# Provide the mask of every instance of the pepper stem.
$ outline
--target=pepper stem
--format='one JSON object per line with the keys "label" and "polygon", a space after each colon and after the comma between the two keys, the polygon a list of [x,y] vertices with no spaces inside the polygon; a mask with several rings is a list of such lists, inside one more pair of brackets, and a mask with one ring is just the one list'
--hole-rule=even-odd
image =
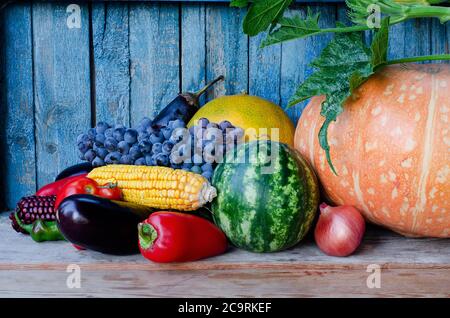
{"label": "pepper stem", "polygon": [[98,188],[105,189],[113,189],[117,187],[118,187],[118,183],[116,182],[108,182],[107,184],[103,185],[99,185]]}
{"label": "pepper stem", "polygon": [[138,226],[138,231],[139,243],[142,249],[147,249],[151,248],[158,235],[156,230],[151,224],[145,223],[139,223]]}

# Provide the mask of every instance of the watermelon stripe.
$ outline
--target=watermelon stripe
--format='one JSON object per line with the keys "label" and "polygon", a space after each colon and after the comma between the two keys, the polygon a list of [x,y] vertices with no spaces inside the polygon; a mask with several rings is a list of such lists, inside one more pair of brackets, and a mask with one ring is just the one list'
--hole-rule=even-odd
{"label": "watermelon stripe", "polygon": [[[222,163],[217,166],[213,178],[213,185],[218,189],[218,196],[212,205],[214,219],[216,223],[226,234],[232,243],[239,247],[256,252],[271,252],[286,249],[298,243],[305,235],[309,229],[316,212],[319,198],[317,181],[310,167],[297,152],[285,145],[269,141],[256,141],[239,146],[235,154],[237,161]],[[271,174],[264,173],[266,154],[264,149],[268,149],[278,155],[272,163],[274,170]]]}
{"label": "watermelon stripe", "polygon": [[[258,213],[258,222],[255,222],[254,226],[255,230],[251,233],[254,233],[260,236],[259,241],[264,242],[258,246],[255,246],[255,251],[262,252],[268,250],[272,241],[274,237],[271,231],[273,225],[272,214],[266,214]],[[265,165],[259,164],[256,170],[259,176],[259,180],[256,180],[255,186],[259,189],[259,193],[263,193],[260,205],[260,209],[257,211],[265,210],[268,205],[272,206],[273,204],[271,195],[270,191],[272,186],[270,183],[271,180],[269,174],[262,174],[262,169]],[[250,152],[251,147],[247,144],[247,148]],[[259,148],[258,154],[260,150]]]}
{"label": "watermelon stripe", "polygon": [[[290,179],[289,184],[297,184],[298,186],[293,193],[288,193],[285,195],[291,199],[287,200],[289,210],[294,213],[300,208],[301,211],[305,211],[306,207],[305,200],[299,198],[301,193],[307,193],[307,187],[304,180],[303,175],[304,170],[302,166],[297,165],[295,159],[290,156],[286,156],[289,158],[288,166],[292,166],[289,171],[290,175]],[[305,222],[305,214],[299,214],[299,217],[298,217],[292,221],[291,226],[289,230],[289,237],[286,243],[291,242],[298,242],[298,234],[301,229],[301,225]]]}
{"label": "watermelon stripe", "polygon": [[270,228],[273,237],[271,243],[267,250],[277,250],[284,247],[288,240],[290,229],[286,224],[292,224],[292,212],[294,211],[289,210],[289,200],[286,200],[286,195],[279,195],[284,193],[291,186],[288,183],[288,179],[290,172],[283,164],[289,160],[281,146],[278,152],[278,157],[276,162],[277,170],[269,181],[272,185],[270,191],[271,203],[269,206],[275,207],[269,211],[273,225]]}

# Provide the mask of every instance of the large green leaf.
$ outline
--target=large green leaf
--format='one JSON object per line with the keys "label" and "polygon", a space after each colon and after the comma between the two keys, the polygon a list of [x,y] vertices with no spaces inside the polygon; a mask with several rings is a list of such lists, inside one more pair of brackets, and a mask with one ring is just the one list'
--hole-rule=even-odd
{"label": "large green leaf", "polygon": [[327,135],[329,126],[342,113],[345,102],[358,87],[372,75],[377,67],[385,64],[387,52],[389,19],[384,19],[380,30],[376,33],[370,49],[363,42],[361,32],[339,34],[329,43],[320,56],[311,63],[316,70],[305,82],[301,84],[292,98],[289,104],[291,106],[309,98],[313,96],[321,95],[325,95],[326,99],[321,106],[321,115],[326,118],[319,132],[319,144],[326,154],[327,161],[334,173],[337,173],[332,163]]}
{"label": "large green leaf", "polygon": [[232,0],[230,3],[230,7],[235,7],[242,8],[247,7],[250,3],[252,1],[246,0]]}
{"label": "large green leaf", "polygon": [[389,37],[389,22],[390,18],[388,17],[383,19],[381,23],[381,27],[376,33],[372,42],[371,46],[372,58],[371,63],[374,68],[385,64],[387,60],[388,47]]}
{"label": "large green leaf", "polygon": [[320,56],[310,64],[317,69],[312,75],[301,84],[291,99],[289,106],[294,105],[304,100],[317,95],[332,94],[346,89],[350,90],[350,80],[355,72],[363,76],[368,75],[368,65],[370,65],[371,54],[369,49],[363,44],[361,33],[349,33],[339,34],[329,43]]}
{"label": "large green leaf", "polygon": [[282,16],[287,7],[291,4],[293,0],[254,0],[244,20],[243,27],[244,33],[245,33],[251,36],[254,36],[261,32],[266,31],[270,25],[275,25]]}
{"label": "large green leaf", "polygon": [[319,14],[313,14],[308,7],[307,15],[304,19],[300,15],[296,15],[292,17],[284,17],[280,18],[278,22],[278,26],[272,32],[268,34],[267,38],[261,43],[262,48],[263,47],[295,39],[303,38],[308,36],[317,35],[323,32],[319,26],[318,22],[319,20]]}

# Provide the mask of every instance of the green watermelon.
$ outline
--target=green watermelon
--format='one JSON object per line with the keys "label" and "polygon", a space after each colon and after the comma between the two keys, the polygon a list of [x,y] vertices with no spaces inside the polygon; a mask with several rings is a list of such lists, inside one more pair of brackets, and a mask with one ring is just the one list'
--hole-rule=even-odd
{"label": "green watermelon", "polygon": [[232,243],[236,246],[243,249],[256,252],[274,252],[289,248],[297,244],[306,234],[310,228],[319,204],[319,191],[317,179],[311,167],[301,156],[297,151],[284,144],[266,140],[260,140],[240,145],[235,151],[227,156],[225,161],[217,166],[214,173],[212,182],[219,194],[212,204],[212,209],[214,221],[224,232]]}

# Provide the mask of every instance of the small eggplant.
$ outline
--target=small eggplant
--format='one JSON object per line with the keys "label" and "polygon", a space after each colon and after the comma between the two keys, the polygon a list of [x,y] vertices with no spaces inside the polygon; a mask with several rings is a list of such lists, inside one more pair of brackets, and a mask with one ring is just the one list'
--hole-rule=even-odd
{"label": "small eggplant", "polygon": [[120,255],[126,255],[139,253],[138,242],[138,230],[137,225],[148,217],[154,210],[148,207],[127,202],[118,201],[114,201],[91,195],[82,194],[71,196],[62,201],[58,209],[56,217],[59,230],[66,239],[73,244],[83,248],[100,252],[107,254]]}
{"label": "small eggplant", "polygon": [[78,164],[69,167],[60,172],[55,179],[55,181],[57,181],[67,177],[82,174],[89,173],[92,169],[93,171],[93,167],[90,162],[86,162]]}
{"label": "small eggplant", "polygon": [[151,124],[153,128],[157,129],[168,126],[169,121],[180,119],[184,121],[182,122],[188,123],[190,120],[199,109],[199,97],[209,89],[213,85],[219,81],[223,80],[225,76],[220,76],[209,83],[202,89],[195,93],[191,93],[189,92],[180,94],[173,100],[163,109],[159,113],[153,120]]}

